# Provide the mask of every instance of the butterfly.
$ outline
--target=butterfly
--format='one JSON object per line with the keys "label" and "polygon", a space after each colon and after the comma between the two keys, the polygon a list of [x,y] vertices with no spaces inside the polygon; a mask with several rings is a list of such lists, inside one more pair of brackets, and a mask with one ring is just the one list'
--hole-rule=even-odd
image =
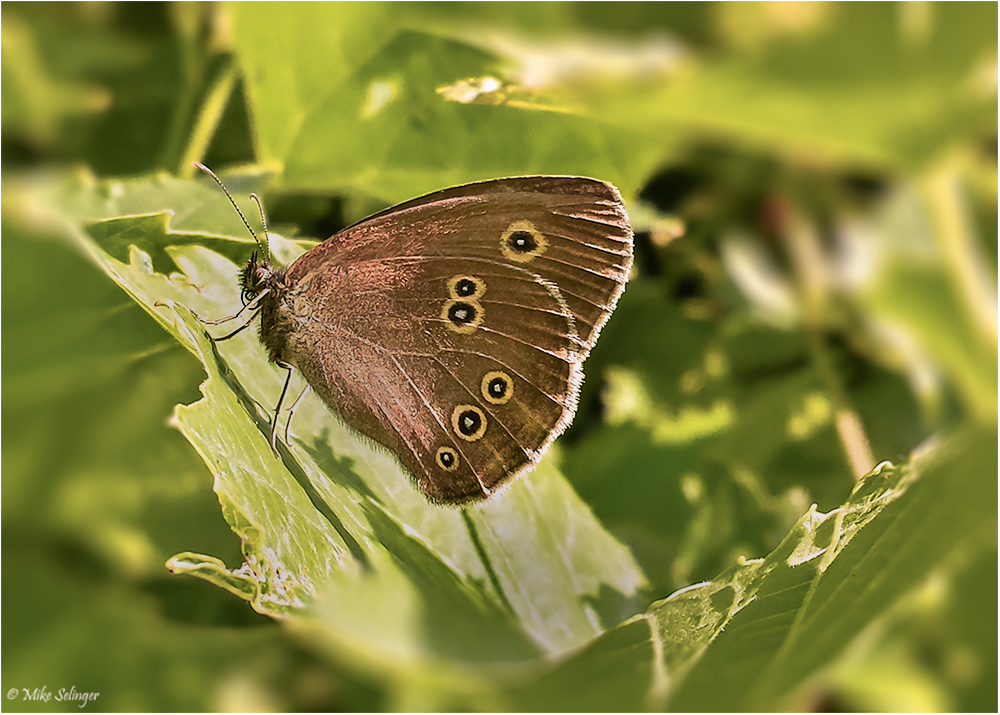
{"label": "butterfly", "polygon": [[[583,363],[625,288],[633,258],[633,235],[620,194],[614,186],[594,179],[568,176],[531,176],[499,179],[447,188],[383,210],[337,233],[283,268],[269,254],[266,234],[239,274],[245,310],[260,320],[259,335],[271,361],[289,370],[298,370],[321,399],[345,424],[391,451],[411,475],[417,487],[433,503],[457,505],[484,500],[533,466],[574,417],[583,376]],[[275,446],[278,413],[288,387],[287,379],[272,422],[271,445]],[[216,174],[198,164],[223,187]]]}

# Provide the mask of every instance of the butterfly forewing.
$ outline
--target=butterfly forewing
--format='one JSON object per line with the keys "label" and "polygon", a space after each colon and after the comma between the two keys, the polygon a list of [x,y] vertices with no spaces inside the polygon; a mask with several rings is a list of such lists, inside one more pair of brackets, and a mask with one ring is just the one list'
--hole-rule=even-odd
{"label": "butterfly forewing", "polygon": [[[373,216],[330,239],[344,238],[328,248],[349,262],[352,256],[452,255],[460,258],[475,257],[512,262],[511,258],[558,286],[572,311],[582,340],[590,348],[624,288],[632,262],[632,232],[619,194],[613,186],[596,180],[577,177],[523,177],[491,181],[450,188],[400,205]],[[538,230],[545,244],[538,254],[495,253],[497,244],[509,228],[515,236]]]}

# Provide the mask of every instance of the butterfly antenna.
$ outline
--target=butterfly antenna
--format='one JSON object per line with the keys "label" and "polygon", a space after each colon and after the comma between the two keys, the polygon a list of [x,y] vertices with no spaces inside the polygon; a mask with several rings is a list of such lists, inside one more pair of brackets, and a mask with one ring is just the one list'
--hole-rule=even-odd
{"label": "butterfly antenna", "polygon": [[[219,177],[210,169],[196,160],[193,165],[213,178],[228,198],[251,235],[263,250],[265,259],[270,259],[269,247],[269,243],[267,239],[266,224],[264,224],[264,232],[265,238],[263,242],[251,227],[238,205]],[[259,199],[255,194],[251,194],[251,198],[255,200],[260,208],[262,221],[264,217],[263,210]]]}
{"label": "butterfly antenna", "polygon": [[263,229],[263,242],[257,241],[260,243],[266,257],[270,259],[269,238],[265,214],[261,199],[259,197],[256,193],[251,193],[250,198],[257,204]]}

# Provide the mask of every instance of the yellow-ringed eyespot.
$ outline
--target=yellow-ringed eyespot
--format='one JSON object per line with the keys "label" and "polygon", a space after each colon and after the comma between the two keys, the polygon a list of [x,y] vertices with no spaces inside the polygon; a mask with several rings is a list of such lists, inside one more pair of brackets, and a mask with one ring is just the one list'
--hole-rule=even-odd
{"label": "yellow-ringed eyespot", "polygon": [[506,373],[499,371],[492,371],[485,374],[481,383],[481,392],[484,398],[489,402],[493,404],[500,405],[506,404],[512,398],[514,391],[514,387],[512,379]]}
{"label": "yellow-ringed eyespot", "polygon": [[472,405],[458,405],[452,413],[452,425],[457,435],[464,440],[471,442],[479,440],[485,433],[487,426],[487,417],[481,409]]}

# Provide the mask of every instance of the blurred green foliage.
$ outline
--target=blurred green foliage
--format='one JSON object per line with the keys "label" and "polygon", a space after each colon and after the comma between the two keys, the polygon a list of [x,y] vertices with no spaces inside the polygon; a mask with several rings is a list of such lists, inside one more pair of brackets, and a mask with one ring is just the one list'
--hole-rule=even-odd
{"label": "blurred green foliage", "polygon": [[[406,3],[114,4],[2,4],[3,358],[3,686],[10,712],[77,707],[77,703],[23,697],[37,688],[101,693],[89,707],[104,710],[997,710],[997,491],[997,8],[995,4]],[[492,503],[462,512],[426,505],[391,458],[335,423],[315,400],[303,402],[283,465],[270,458],[265,425],[281,381],[250,334],[214,346],[190,314],[228,315],[239,305],[234,273],[251,248],[248,235],[215,186],[194,176],[193,159],[217,168],[250,217],[249,191],[263,193],[283,260],[369,212],[448,185],[518,173],[585,174],[618,184],[637,232],[635,276],[591,356],[577,420],[538,469]]]}

